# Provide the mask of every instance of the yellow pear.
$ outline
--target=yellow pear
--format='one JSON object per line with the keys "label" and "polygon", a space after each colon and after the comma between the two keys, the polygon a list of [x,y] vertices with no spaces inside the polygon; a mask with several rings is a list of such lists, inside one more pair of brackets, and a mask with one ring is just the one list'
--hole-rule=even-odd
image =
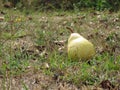
{"label": "yellow pear", "polygon": [[85,60],[92,58],[95,54],[95,49],[93,44],[82,36],[80,34],[76,33],[72,33],[69,38],[68,41],[68,57],[72,59],[76,59]]}

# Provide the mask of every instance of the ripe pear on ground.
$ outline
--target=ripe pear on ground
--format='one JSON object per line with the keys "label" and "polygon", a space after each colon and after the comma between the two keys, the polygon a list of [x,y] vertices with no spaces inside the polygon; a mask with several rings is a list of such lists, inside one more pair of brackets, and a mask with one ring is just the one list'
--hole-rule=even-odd
{"label": "ripe pear on ground", "polygon": [[76,33],[72,33],[69,38],[68,41],[68,57],[72,59],[76,59],[85,60],[92,58],[95,54],[95,49],[93,44],[82,36],[80,34]]}

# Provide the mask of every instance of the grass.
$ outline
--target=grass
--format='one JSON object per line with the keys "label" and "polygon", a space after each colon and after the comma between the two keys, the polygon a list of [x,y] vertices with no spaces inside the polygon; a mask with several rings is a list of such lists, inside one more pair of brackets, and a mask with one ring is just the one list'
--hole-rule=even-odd
{"label": "grass", "polygon": [[[69,12],[52,12],[44,13],[38,12],[32,13],[27,15],[18,11],[10,10],[3,10],[7,13],[5,16],[5,20],[0,23],[0,43],[1,41],[0,48],[0,74],[4,82],[7,82],[7,79],[13,78],[21,76],[21,77],[25,77],[26,73],[29,77],[33,71],[33,75],[41,71],[43,74],[48,76],[60,82],[65,82],[73,84],[80,88],[83,85],[93,85],[98,86],[104,80],[108,80],[113,83],[116,87],[119,83],[120,71],[120,54],[119,56],[120,50],[120,30],[119,32],[120,26],[119,19],[120,15],[119,12],[110,14],[107,11],[103,12],[90,11],[88,12],[77,12],[73,13]],[[72,60],[67,57],[67,40],[70,34],[66,29],[66,25],[74,28],[76,32],[80,33],[94,44],[96,48],[96,56],[89,61],[85,62],[84,61]],[[22,85],[25,90],[29,90],[26,83],[22,81]],[[9,87],[5,85],[4,90]],[[62,43],[60,41],[66,41]],[[43,87],[48,87],[47,85]]]}

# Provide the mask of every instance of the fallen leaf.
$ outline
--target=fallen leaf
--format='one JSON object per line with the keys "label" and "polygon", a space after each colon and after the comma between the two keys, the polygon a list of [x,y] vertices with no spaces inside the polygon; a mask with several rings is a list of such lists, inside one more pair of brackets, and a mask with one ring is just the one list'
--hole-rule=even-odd
{"label": "fallen leaf", "polygon": [[101,85],[103,89],[113,90],[113,89],[115,86],[108,80],[104,80],[99,84]]}

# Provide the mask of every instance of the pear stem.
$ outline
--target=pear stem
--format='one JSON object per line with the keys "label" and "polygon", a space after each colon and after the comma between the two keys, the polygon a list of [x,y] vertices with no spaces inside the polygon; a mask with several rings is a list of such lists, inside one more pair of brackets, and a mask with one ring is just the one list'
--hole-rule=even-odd
{"label": "pear stem", "polygon": [[74,30],[70,27],[67,26],[66,29],[67,29],[72,33],[74,33]]}

